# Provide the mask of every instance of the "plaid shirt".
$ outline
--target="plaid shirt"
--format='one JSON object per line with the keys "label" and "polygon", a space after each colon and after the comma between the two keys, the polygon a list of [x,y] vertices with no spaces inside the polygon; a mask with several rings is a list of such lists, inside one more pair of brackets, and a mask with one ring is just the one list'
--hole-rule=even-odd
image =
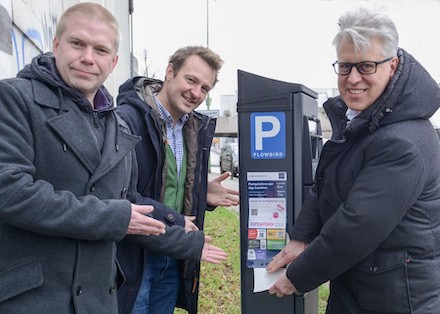
{"label": "plaid shirt", "polygon": [[177,122],[173,127],[173,119],[169,113],[160,102],[155,93],[154,98],[163,121],[165,122],[166,130],[167,141],[175,157],[177,166],[177,173],[179,178],[181,169],[184,152],[184,148],[183,129],[184,125],[189,118],[188,114],[183,115]]}

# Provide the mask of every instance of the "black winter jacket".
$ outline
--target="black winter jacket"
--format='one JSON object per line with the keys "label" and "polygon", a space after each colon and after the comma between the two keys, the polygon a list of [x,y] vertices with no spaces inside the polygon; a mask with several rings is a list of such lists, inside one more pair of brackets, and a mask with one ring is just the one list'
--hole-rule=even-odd
{"label": "black winter jacket", "polygon": [[308,291],[329,280],[331,289],[327,313],[404,313],[437,314],[440,308],[440,148],[438,138],[429,119],[440,106],[440,88],[422,66],[409,54],[403,50],[398,50],[399,65],[387,88],[376,102],[347,124],[345,113],[347,109],[340,96],[329,100],[324,105],[333,127],[333,138],[325,144],[316,173],[315,186],[305,200],[303,208],[296,221],[291,238],[311,244],[288,268],[288,277],[300,292]]}
{"label": "black winter jacket", "polygon": [[[165,166],[164,126],[153,97],[153,93],[159,91],[162,85],[162,81],[141,77],[136,77],[129,80],[120,87],[119,91],[117,112],[127,123],[133,133],[142,137],[142,141],[136,147],[139,172],[139,177],[137,187],[140,202],[148,204],[152,200],[163,203]],[[185,185],[185,190],[183,215],[196,216],[195,224],[202,230],[205,215],[207,187],[208,161],[216,120],[194,111],[190,116],[183,129],[187,153],[187,175]],[[200,266],[199,261],[204,240],[203,236],[190,241],[178,238],[173,242],[168,242],[168,249],[175,251],[176,255],[188,260],[182,261],[181,274],[181,288],[179,294],[177,306],[186,309],[191,313],[197,313],[197,304]],[[118,294],[120,305],[120,313],[130,313],[140,287],[143,270],[147,256],[148,247],[139,245],[127,238],[118,245],[118,257],[126,277],[126,282]],[[183,216],[162,205],[162,219],[169,224],[183,219]]]}

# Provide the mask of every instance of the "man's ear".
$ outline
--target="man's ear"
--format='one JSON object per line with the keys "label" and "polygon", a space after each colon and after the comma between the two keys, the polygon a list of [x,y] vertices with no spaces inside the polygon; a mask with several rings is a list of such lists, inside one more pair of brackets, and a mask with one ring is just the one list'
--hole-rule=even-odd
{"label": "man's ear", "polygon": [[391,75],[392,77],[397,69],[399,63],[399,59],[396,55],[396,57],[394,57],[390,60],[391,70]]}
{"label": "man's ear", "polygon": [[169,63],[166,69],[166,74],[165,76],[166,80],[170,79],[174,77],[174,71],[173,64],[171,63]]}
{"label": "man's ear", "polygon": [[112,66],[112,72],[118,63],[119,57],[118,55],[117,55],[115,55],[113,59]]}
{"label": "man's ear", "polygon": [[56,36],[54,36],[52,46],[53,47],[52,50],[55,54],[57,50],[59,45],[59,42]]}

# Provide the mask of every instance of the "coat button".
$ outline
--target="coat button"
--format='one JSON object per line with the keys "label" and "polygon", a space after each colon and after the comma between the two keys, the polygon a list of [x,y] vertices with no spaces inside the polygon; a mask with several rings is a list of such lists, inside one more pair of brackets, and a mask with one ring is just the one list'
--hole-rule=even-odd
{"label": "coat button", "polygon": [[83,291],[81,286],[77,286],[76,289],[76,295],[78,295],[78,296],[82,294]]}
{"label": "coat button", "polygon": [[93,185],[92,185],[89,190],[91,192],[93,192],[95,190],[95,186]]}
{"label": "coat button", "polygon": [[377,272],[378,268],[374,266],[372,267],[370,267],[370,272],[374,272],[372,273]]}
{"label": "coat button", "polygon": [[132,295],[133,293],[133,289],[132,288],[128,288],[127,290],[126,288],[126,294],[128,295]]}
{"label": "coat button", "polygon": [[127,196],[127,192],[128,192],[127,188],[123,188],[122,192],[121,193],[121,198],[125,199]]}
{"label": "coat button", "polygon": [[117,286],[113,285],[111,286],[110,286],[109,290],[109,294],[111,294],[115,292],[116,291],[116,287]]}
{"label": "coat button", "polygon": [[170,213],[169,212],[166,216],[166,218],[169,222],[173,223],[175,222],[175,218],[174,214]]}

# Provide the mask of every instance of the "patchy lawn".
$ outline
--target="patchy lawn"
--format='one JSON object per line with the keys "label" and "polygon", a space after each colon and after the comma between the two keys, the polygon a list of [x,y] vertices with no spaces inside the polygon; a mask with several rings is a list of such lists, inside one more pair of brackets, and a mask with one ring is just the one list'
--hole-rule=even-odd
{"label": "patchy lawn", "polygon": [[[213,239],[212,244],[223,248],[229,255],[227,260],[219,265],[215,265],[202,262],[200,282],[199,305],[198,313],[203,314],[237,314],[241,313],[240,258],[240,232],[239,217],[238,213],[227,208],[220,207],[212,212],[206,212],[205,227],[205,234],[210,235]],[[319,314],[325,313],[326,301],[328,297],[328,285],[324,284],[319,288]],[[188,312],[180,309],[176,309],[174,314],[183,314]]]}

